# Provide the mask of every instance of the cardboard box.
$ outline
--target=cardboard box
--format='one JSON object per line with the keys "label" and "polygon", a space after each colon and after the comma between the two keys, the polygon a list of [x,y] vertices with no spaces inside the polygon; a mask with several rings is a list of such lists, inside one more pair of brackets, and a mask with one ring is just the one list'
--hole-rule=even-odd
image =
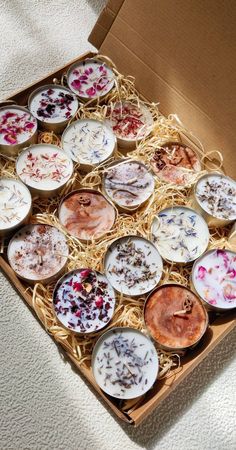
{"label": "cardboard box", "polygon": [[[225,169],[229,175],[236,177],[236,162],[233,157],[233,150],[236,139],[233,132],[235,114],[233,89],[235,58],[233,58],[235,28],[233,17],[236,10],[236,4],[231,1],[199,0],[145,0],[110,0],[102,13],[89,38],[90,42],[98,48],[100,52],[112,58],[122,73],[136,76],[138,91],[149,100],[160,101],[160,108],[163,114],[177,113],[187,128],[202,141],[207,151],[220,149],[224,155]],[[211,318],[211,326],[200,345],[182,359],[183,369],[172,378],[159,381],[140,404],[128,412],[123,412],[119,407],[119,401],[104,394],[95,383],[88,364],[79,365],[76,359],[64,349],[68,356],[74,363],[100,396],[119,418],[134,425],[139,425],[208,354],[235,326],[235,314],[232,312],[224,316]],[[38,86],[51,82],[54,77],[60,78],[69,66],[74,62],[93,55],[87,53],[25,89],[10,97],[22,105],[26,104],[29,93]],[[3,257],[0,257],[0,266],[16,289],[32,309],[32,298],[26,291],[25,286],[16,276]]]}

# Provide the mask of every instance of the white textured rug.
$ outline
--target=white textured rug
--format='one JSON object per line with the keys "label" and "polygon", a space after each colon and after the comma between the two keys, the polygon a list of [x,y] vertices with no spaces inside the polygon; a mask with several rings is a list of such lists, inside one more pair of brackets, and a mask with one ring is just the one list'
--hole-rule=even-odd
{"label": "white textured rug", "polygon": [[[136,449],[187,450],[234,450],[236,445],[235,409],[236,375],[235,350],[236,332],[232,333],[147,420],[143,425],[136,429],[117,421],[97,398],[68,362],[63,359],[57,347],[7,281],[1,274],[0,284],[0,450],[95,450],[132,450]],[[1,0],[0,39],[1,44],[0,73],[1,99],[31,83],[90,48],[86,41],[88,35],[105,0]]]}

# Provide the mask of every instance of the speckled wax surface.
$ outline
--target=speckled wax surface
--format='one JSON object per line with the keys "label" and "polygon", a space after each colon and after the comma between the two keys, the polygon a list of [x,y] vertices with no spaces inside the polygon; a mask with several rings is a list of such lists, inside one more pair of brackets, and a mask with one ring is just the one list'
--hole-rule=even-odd
{"label": "speckled wax surface", "polygon": [[[230,334],[174,391],[139,428],[133,428],[117,420],[104,405],[103,402],[97,400],[93,392],[59,351],[54,342],[41,326],[4,276],[0,273],[0,337],[1,341],[0,364],[0,392],[1,404],[0,427],[0,450],[92,450],[96,449],[111,450],[194,450],[235,450],[236,435],[235,422],[236,363],[235,354],[236,331]],[[83,1],[69,0],[65,8],[65,0],[23,0],[2,3],[1,20],[0,34],[2,44],[0,66],[1,94],[2,98],[31,83],[92,47],[87,42],[87,37],[105,1],[97,0]],[[37,28],[35,28],[35,17],[37,17]]]}

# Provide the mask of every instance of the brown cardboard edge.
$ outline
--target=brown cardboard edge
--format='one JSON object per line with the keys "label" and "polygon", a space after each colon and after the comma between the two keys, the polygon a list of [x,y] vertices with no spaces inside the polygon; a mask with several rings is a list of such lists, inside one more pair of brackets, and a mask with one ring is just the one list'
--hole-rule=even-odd
{"label": "brown cardboard edge", "polygon": [[[133,411],[129,413],[124,413],[112,403],[109,399],[98,387],[95,382],[89,369],[85,366],[79,365],[78,361],[70,354],[62,344],[60,344],[68,357],[75,365],[79,371],[88,381],[97,393],[101,396],[104,401],[112,410],[114,414],[125,422],[137,426],[141,424],[146,418],[178,385],[215,347],[236,325],[236,322],[233,318],[231,321],[221,324],[222,316],[214,322],[211,328],[213,332],[213,337],[209,345],[202,351],[197,349],[198,355],[193,360],[192,353],[189,357],[189,361],[184,362],[184,369],[178,374],[174,378],[171,385],[165,385],[165,389],[159,395],[157,394],[153,397],[150,392],[151,398]],[[53,77],[62,76],[70,65],[85,58],[94,56],[94,52],[88,52],[71,61],[66,65],[59,68],[56,72],[52,72],[45,77],[13,94],[7,99],[13,99],[21,104],[25,104],[28,94],[37,87],[47,83]],[[31,309],[33,313],[45,329],[43,322],[36,316],[32,303],[31,296],[27,293],[25,288],[3,257],[0,255],[0,268],[12,285]]]}
{"label": "brown cardboard edge", "polygon": [[[59,343],[55,341],[58,345],[62,347],[67,357],[71,360],[78,370],[87,380],[91,384],[93,388],[102,398],[109,406],[115,414],[117,416],[124,421],[129,424],[134,423],[132,419],[113,404],[105,394],[100,390],[95,381],[90,370],[84,365],[80,365],[77,359],[70,354],[67,350],[63,343]],[[30,294],[28,294],[25,288],[21,282],[17,277],[14,272],[2,256],[0,256],[0,268],[7,278],[13,287],[20,295],[30,308],[41,325],[45,329],[44,323],[36,314],[34,310],[32,300]]]}
{"label": "brown cardboard edge", "polygon": [[108,33],[117,15],[125,0],[109,0],[107,4],[103,9],[89,36],[88,40],[95,48],[99,49],[101,45]]}

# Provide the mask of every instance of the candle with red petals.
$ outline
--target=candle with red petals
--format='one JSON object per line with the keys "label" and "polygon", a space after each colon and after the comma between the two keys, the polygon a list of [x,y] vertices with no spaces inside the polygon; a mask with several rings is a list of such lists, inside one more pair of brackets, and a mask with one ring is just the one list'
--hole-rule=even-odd
{"label": "candle with red petals", "polygon": [[72,65],[69,69],[67,75],[67,81],[69,88],[83,100],[92,100],[100,98],[98,97],[103,97],[109,92],[110,92],[114,85],[115,76],[111,68],[105,63],[92,58],[80,61]]}
{"label": "candle with red petals", "polygon": [[115,296],[114,291],[110,284],[104,275],[88,268],[77,269],[66,274],[60,279],[55,288],[53,296],[53,304],[55,313],[59,321],[67,328],[78,333],[88,333],[95,332],[105,327],[110,321],[114,313],[115,305]]}
{"label": "candle with red petals", "polygon": [[20,149],[30,145],[31,144],[36,142],[37,138],[37,121],[27,109],[20,106],[12,105],[14,106],[5,106],[0,108],[0,152],[10,155],[17,155]]}

